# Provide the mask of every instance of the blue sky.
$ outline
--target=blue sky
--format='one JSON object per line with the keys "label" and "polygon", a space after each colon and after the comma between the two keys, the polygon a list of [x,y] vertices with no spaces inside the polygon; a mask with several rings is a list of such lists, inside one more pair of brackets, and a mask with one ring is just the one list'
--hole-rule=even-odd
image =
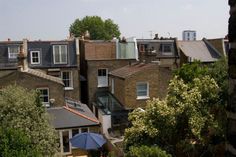
{"label": "blue sky", "polygon": [[156,32],[161,36],[169,37],[170,36],[182,39],[182,31],[187,29],[196,30],[198,39],[207,38],[217,38],[224,37],[227,33],[229,13],[228,0],[147,0],[0,0],[0,41],[9,39],[14,40],[22,40],[23,37],[32,40],[61,40],[68,37],[70,24],[73,23],[76,18],[82,18],[87,15],[96,15],[100,16],[104,19],[110,18],[119,25],[122,36],[129,37],[135,36],[137,38],[150,38],[151,34],[150,31],[152,31],[153,37]]}

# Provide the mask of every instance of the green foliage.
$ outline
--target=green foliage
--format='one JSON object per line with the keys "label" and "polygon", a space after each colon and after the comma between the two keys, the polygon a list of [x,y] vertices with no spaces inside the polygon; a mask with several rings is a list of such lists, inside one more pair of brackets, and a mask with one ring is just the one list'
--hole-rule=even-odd
{"label": "green foliage", "polygon": [[70,29],[70,33],[72,33],[75,37],[79,37],[84,35],[86,31],[89,31],[90,35],[90,39],[95,40],[110,40],[114,37],[115,37],[119,38],[120,34],[119,27],[116,23],[115,25],[111,19],[108,19],[104,21],[98,16],[87,16],[82,19],[83,20],[77,19],[74,21],[75,22],[71,24]]}
{"label": "green foliage", "polygon": [[221,58],[221,59],[214,63],[215,64],[210,65],[208,73],[217,83],[220,88],[219,97],[220,98],[219,101],[220,104],[225,106],[227,104],[228,96],[228,65],[227,58]]}
{"label": "green foliage", "polygon": [[[181,152],[190,156],[200,156],[201,154],[214,153],[213,151],[215,146],[224,140],[225,134],[226,115],[224,106],[222,106],[221,96],[220,93],[226,91],[221,87],[225,87],[224,83],[221,83],[227,78],[226,71],[226,67],[221,65],[226,63],[223,60],[209,66],[200,66],[198,62],[191,64],[185,65],[179,70],[175,72],[175,76],[170,82],[167,97],[163,100],[155,99],[148,101],[145,111],[137,109],[128,116],[133,126],[125,130],[125,151],[130,153],[132,146],[146,145],[147,146],[157,145],[164,150],[171,154],[177,154]],[[222,71],[223,76],[215,71]]]}
{"label": "green foliage", "polygon": [[33,156],[36,157],[43,156],[34,146],[31,142],[29,138],[29,137],[26,136],[23,131],[17,130],[10,128],[0,128],[0,156],[3,157],[11,157],[15,156],[20,157],[29,157]]}
{"label": "green foliage", "polygon": [[200,61],[194,61],[193,63],[189,64],[185,64],[179,69],[174,72],[174,75],[179,77],[186,83],[190,82],[195,78],[199,78],[207,74],[208,70],[208,67],[204,65],[202,65]]}
{"label": "green foliage", "polygon": [[57,144],[57,140],[56,131],[50,126],[48,116],[44,108],[40,102],[37,93],[34,91],[28,91],[21,87],[15,86],[9,86],[5,88],[0,90],[0,125],[4,128],[11,128],[20,131],[18,132],[23,132],[26,138],[30,139],[31,146],[35,148],[35,150],[44,156],[52,156],[56,152],[58,147]]}
{"label": "green foliage", "polygon": [[108,153],[108,157],[116,157],[116,155],[114,151],[112,151]]}
{"label": "green foliage", "polygon": [[124,156],[129,157],[171,157],[171,155],[166,153],[166,152],[162,150],[158,147],[154,146],[149,147],[147,146],[141,146],[137,147],[131,147],[129,152]]}

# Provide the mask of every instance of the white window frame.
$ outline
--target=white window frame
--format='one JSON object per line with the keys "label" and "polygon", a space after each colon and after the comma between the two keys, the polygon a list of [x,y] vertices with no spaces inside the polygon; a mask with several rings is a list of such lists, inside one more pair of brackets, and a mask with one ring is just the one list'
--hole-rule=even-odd
{"label": "white window frame", "polygon": [[[40,64],[41,62],[41,60],[40,51],[30,51],[31,63],[32,64]],[[38,62],[34,62],[33,59],[33,53],[37,53],[38,55]]]}
{"label": "white window frame", "polygon": [[[11,45],[13,46],[8,46],[8,58],[11,59],[17,59],[17,55],[19,54],[20,50],[20,46],[16,45]],[[11,52],[11,48],[15,47],[13,48],[17,47],[18,51],[17,53],[13,53]]]}
{"label": "white window frame", "polygon": [[64,72],[68,72],[69,74],[70,79],[69,77],[70,84],[69,82],[69,85],[71,86],[65,87],[64,86],[64,90],[73,90],[73,78],[72,71],[61,71],[61,78],[64,84],[63,78],[63,74]]}
{"label": "white window frame", "polygon": [[[108,69],[106,68],[99,68],[97,71],[97,87],[108,87]],[[104,76],[99,76],[99,70],[105,70],[106,71],[106,75]],[[100,80],[104,79],[105,80],[104,83],[100,83],[103,82]]]}
{"label": "white window frame", "polygon": [[88,132],[90,132],[90,131],[89,127],[80,127],[82,128],[77,128],[67,129],[59,130],[60,140],[60,146],[61,154],[65,155],[70,154],[71,154],[73,148],[77,148],[75,147],[73,147],[69,141],[70,145],[69,152],[64,152],[63,147],[63,141],[62,132],[67,131],[69,131],[69,138],[70,140],[73,136],[72,134],[72,130],[78,129],[76,130],[78,130],[78,134],[82,133],[81,129],[82,130],[84,128],[88,129]]}
{"label": "white window frame", "polygon": [[69,143],[69,152],[64,152],[63,147],[63,132],[68,131],[69,133],[69,139],[68,140],[72,138],[72,130],[70,129],[66,129],[68,130],[61,130],[59,131],[60,139],[60,144],[61,154],[64,155],[71,154],[72,152],[72,146],[70,141]]}
{"label": "white window frame", "polygon": [[[161,49],[162,55],[173,55],[173,43],[162,43],[162,48]],[[168,46],[166,45],[170,46],[170,51],[164,51],[165,47],[164,49],[164,46]]]}
{"label": "white window frame", "polygon": [[[72,130],[78,130],[78,134],[82,133],[82,129],[84,129],[84,128],[88,130],[87,132],[90,132],[89,127],[82,127],[78,128],[75,128],[71,129],[71,134],[72,132]],[[73,138],[73,133],[72,136]]]}
{"label": "white window frame", "polygon": [[[35,90],[47,90],[48,94],[48,102],[42,102],[43,106],[48,107],[50,107],[50,99],[49,88],[45,88],[41,87],[43,88],[38,88]],[[41,94],[40,92],[40,96],[41,98]],[[40,100],[41,100],[41,99],[40,98]]]}
{"label": "white window frame", "polygon": [[114,88],[115,85],[114,82],[114,78],[111,78],[111,93],[114,94],[115,90],[114,91],[115,86]]}
{"label": "white window frame", "polygon": [[[53,45],[53,58],[54,64],[67,64],[68,60],[68,46],[66,45]],[[65,46],[66,54],[66,61],[64,62],[62,62],[62,50],[61,52],[62,46]],[[59,60],[61,61],[57,62],[56,61],[55,56],[56,58],[55,53],[55,46],[59,46]]]}
{"label": "white window frame", "polygon": [[[149,95],[149,83],[147,82],[137,82],[136,85],[136,92],[137,98],[136,99],[140,100],[145,99],[149,99],[150,98]],[[138,91],[140,91],[140,89],[138,89],[138,85],[142,85],[140,84],[146,84],[147,88],[146,92],[147,94],[146,95],[138,96]]]}

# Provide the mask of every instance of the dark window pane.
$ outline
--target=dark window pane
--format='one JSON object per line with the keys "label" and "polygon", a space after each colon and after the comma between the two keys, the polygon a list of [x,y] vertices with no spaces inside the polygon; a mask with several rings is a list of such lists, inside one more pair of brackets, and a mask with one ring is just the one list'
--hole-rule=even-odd
{"label": "dark window pane", "polygon": [[86,132],[88,132],[88,128],[81,128],[81,133]]}
{"label": "dark window pane", "polygon": [[72,137],[79,133],[79,129],[72,129]]}
{"label": "dark window pane", "polygon": [[69,131],[64,131],[62,132],[63,140],[63,151],[66,152],[70,152],[69,138]]}

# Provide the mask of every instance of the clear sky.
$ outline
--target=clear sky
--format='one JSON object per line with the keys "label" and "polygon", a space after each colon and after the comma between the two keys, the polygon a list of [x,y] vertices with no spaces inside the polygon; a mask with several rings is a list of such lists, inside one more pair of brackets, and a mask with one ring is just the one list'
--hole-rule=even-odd
{"label": "clear sky", "polygon": [[160,36],[168,37],[171,36],[182,40],[182,30],[197,30],[197,38],[202,39],[203,37],[210,38],[217,38],[224,37],[227,33],[229,13],[228,0],[0,0],[0,41],[9,39],[14,40],[22,40],[23,37],[32,40],[60,40],[68,38],[70,24],[73,23],[76,18],[82,18],[87,15],[91,16],[96,15],[100,16],[104,19],[110,18],[119,25],[122,36],[128,37],[145,38],[149,38],[157,32]]}

